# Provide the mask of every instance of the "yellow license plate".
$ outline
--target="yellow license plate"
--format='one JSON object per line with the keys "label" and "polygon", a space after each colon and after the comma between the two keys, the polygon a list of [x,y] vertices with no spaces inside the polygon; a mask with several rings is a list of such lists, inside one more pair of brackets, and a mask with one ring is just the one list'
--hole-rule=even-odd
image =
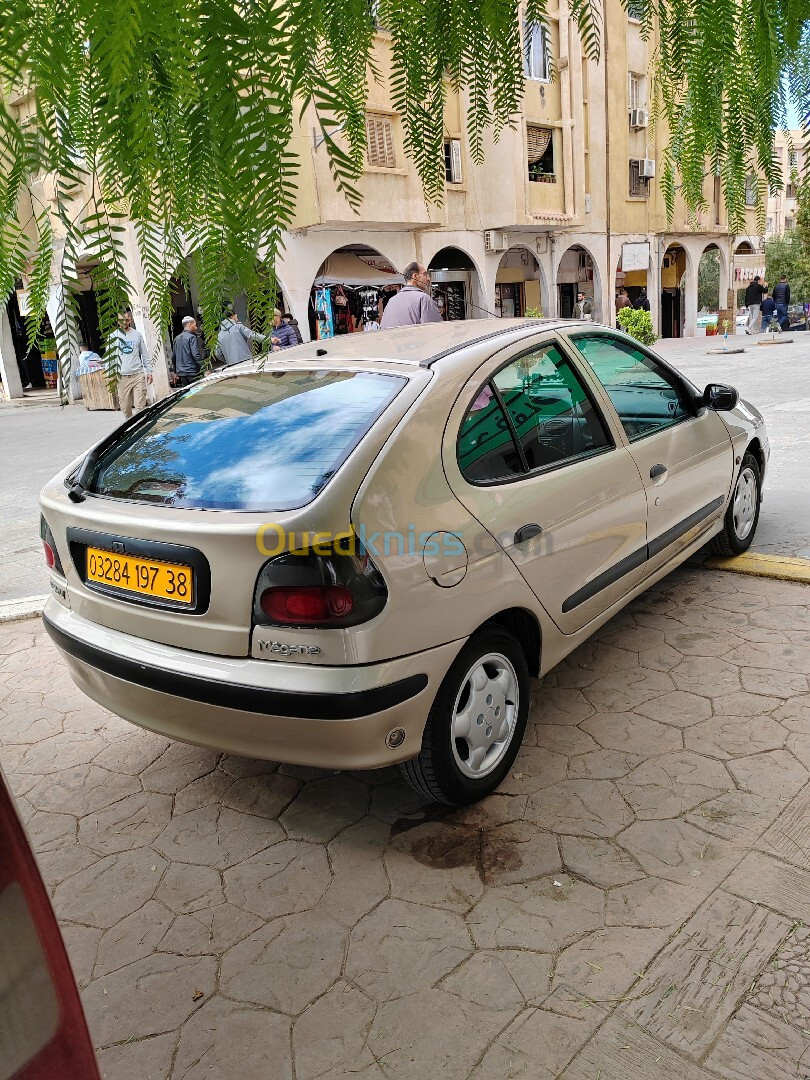
{"label": "yellow license plate", "polygon": [[190,605],[194,603],[194,591],[193,572],[189,566],[120,554],[88,546],[86,554],[86,580],[140,596],[162,599]]}

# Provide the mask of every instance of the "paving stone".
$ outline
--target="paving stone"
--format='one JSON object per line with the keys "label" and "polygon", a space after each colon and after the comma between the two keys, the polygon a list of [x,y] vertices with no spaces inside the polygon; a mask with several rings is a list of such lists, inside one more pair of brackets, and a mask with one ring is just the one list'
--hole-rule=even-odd
{"label": "paving stone", "polygon": [[764,715],[753,718],[717,715],[711,719],[689,728],[684,735],[686,748],[707,756],[725,760],[778,749],[784,746],[789,736],[780,724]]}
{"label": "paving stone", "polygon": [[520,949],[502,949],[490,954],[497,957],[509,973],[527,1005],[538,1007],[546,998],[552,988],[551,981],[554,964],[554,958],[549,954]]}
{"label": "paving stone", "polygon": [[679,884],[664,878],[645,878],[610,890],[607,897],[606,910],[606,925],[611,926],[633,926],[641,928],[670,928],[678,926],[700,905],[709,890],[700,879],[691,880],[689,885]]}
{"label": "paving stone", "polygon": [[305,912],[268,923],[227,951],[222,958],[220,982],[223,993],[230,998],[263,1006],[295,1016],[328,990],[340,976],[345,946],[345,929],[322,913]]}
{"label": "paving stone", "polygon": [[172,1059],[177,1041],[177,1035],[172,1033],[119,1044],[98,1051],[98,1059],[102,1080],[165,1080],[169,1077]]}
{"label": "paving stone", "polygon": [[701,803],[712,798],[733,787],[732,781],[723,764],[702,757],[689,751],[663,754],[644,763],[623,779],[616,781],[617,787],[637,817],[644,819],[674,817],[679,816]]}
{"label": "paving stone", "polygon": [[173,919],[172,913],[163,905],[154,900],[149,900],[140,908],[117,922],[104,932],[98,945],[93,973],[96,978],[149,955],[154,951]]}
{"label": "paving stone", "polygon": [[367,1044],[367,1036],[376,1011],[375,1003],[355,987],[342,980],[334,985],[325,996],[312,1004],[295,1022],[293,1030],[293,1044],[297,1080],[321,1080],[324,1076],[339,1077],[352,1076],[362,1068],[373,1065],[374,1058]]}
{"label": "paving stone", "polygon": [[695,913],[651,964],[645,975],[642,994],[620,1008],[622,1013],[637,1023],[657,1039],[697,1060],[710,1048],[734,1012],[757,972],[765,965],[787,932],[788,922],[781,917],[724,892],[718,892]]}
{"label": "paving stone", "polygon": [[[181,1024],[214,993],[216,981],[216,961],[210,957],[186,957],[155,953],[93,981],[84,990],[83,999],[90,1027],[99,1045],[104,1046],[120,1040],[122,1031],[131,1039],[139,1039],[173,1030]],[[203,995],[195,1001],[198,989]]]}
{"label": "paving stone", "polygon": [[607,888],[627,883],[645,877],[644,873],[632,857],[615,843],[597,838],[573,837],[561,837],[561,843],[565,867],[575,874],[599,886]]}
{"label": "paving stone", "polygon": [[569,760],[564,755],[524,743],[511,770],[499,787],[500,792],[514,795],[533,794],[566,778]]}
{"label": "paving stone", "polygon": [[209,805],[224,805],[227,795],[234,783],[234,779],[216,769],[194,780],[178,790],[174,796],[174,815],[179,816]]}
{"label": "paving stone", "polygon": [[593,685],[587,687],[586,697],[598,711],[609,714],[619,714],[630,711],[647,701],[675,691],[676,686],[668,673],[639,667],[638,671],[617,671],[604,675]]}
{"label": "paving stone", "polygon": [[782,858],[806,870],[810,870],[810,786],[805,786],[782,812],[756,845],[762,850]]}
{"label": "paving stone", "polygon": [[583,727],[591,734],[602,747],[637,755],[643,758],[683,749],[683,741],[679,732],[672,727],[633,712],[613,714],[598,713],[583,723]]}
{"label": "paving stone", "polygon": [[370,816],[366,816],[355,824],[344,829],[327,847],[329,858],[333,872],[338,873],[354,869],[359,869],[381,858],[388,845],[392,830],[386,823]]}
{"label": "paving stone", "polygon": [[331,880],[318,904],[318,909],[326,913],[347,929],[351,929],[362,917],[370,912],[383,900],[391,894],[391,886],[385,867],[381,859],[355,869],[349,869],[334,873]]}
{"label": "paving stone", "polygon": [[223,754],[220,759],[217,768],[227,775],[236,778],[264,775],[278,770],[279,763],[261,759],[248,758],[227,754]]}
{"label": "paving stone", "polygon": [[747,855],[724,883],[724,887],[734,894],[768,906],[791,917],[810,923],[810,871],[783,863],[755,850]]}
{"label": "paving stone", "polygon": [[525,1004],[524,996],[497,952],[480,951],[473,954],[439,984],[440,988],[465,1000],[492,1010],[509,1010],[516,1014]]}
{"label": "paving stone", "polygon": [[543,723],[547,722],[558,725],[565,724],[577,725],[594,713],[594,708],[588,701],[580,690],[560,687],[556,688],[543,684],[532,694],[532,706],[530,710],[530,719]]}
{"label": "paving stone", "polygon": [[484,892],[483,875],[481,860],[481,833],[476,829],[453,826],[441,820],[423,824],[393,837],[385,853],[384,862],[391,885],[391,895],[397,899],[423,903],[464,914]]}
{"label": "paving stone", "polygon": [[757,720],[780,706],[783,700],[779,697],[768,696],[764,689],[756,689],[751,692],[745,691],[740,691],[713,698],[713,705],[714,711],[717,716],[740,717],[749,717]]}
{"label": "paving stone", "polygon": [[664,819],[637,821],[616,838],[616,842],[632,855],[647,874],[688,885],[697,879],[703,879],[702,885],[718,884],[741,859],[745,850],[738,842],[711,836],[683,820]]}
{"label": "paving stone", "polygon": [[89,764],[56,771],[41,779],[28,793],[31,802],[40,810],[72,814],[79,817],[96,812],[142,789],[137,778],[114,773],[93,764]]}
{"label": "paving stone", "polygon": [[554,1080],[605,1019],[606,1013],[604,1009],[577,995],[567,988],[557,988],[543,1003],[543,1007],[522,1012],[506,1030],[502,1032],[487,1051],[477,1068],[471,1074],[471,1080],[510,1080],[514,1077],[524,1077],[533,1080]]}
{"label": "paving stone", "polygon": [[810,651],[805,644],[759,643],[745,642],[728,655],[729,660],[740,667],[773,669],[791,673],[810,674]]}
{"label": "paving stone", "polygon": [[563,834],[609,837],[616,834],[629,825],[633,819],[631,811],[611,781],[565,780],[530,797],[526,813],[528,819],[548,830]]}
{"label": "paving stone", "polygon": [[599,749],[599,744],[589,735],[578,727],[552,724],[537,724],[535,731],[535,740],[538,747],[569,757]]}
{"label": "paving stone", "polygon": [[222,871],[283,840],[284,832],[276,822],[212,805],[174,817],[155,841],[155,847],[172,860],[203,865],[211,865]]}
{"label": "paving stone", "polygon": [[57,887],[54,896],[54,904],[58,917],[108,929],[143,905],[154,895],[167,861],[151,849],[137,849],[102,858],[70,877]]}
{"label": "paving stone", "polygon": [[721,697],[731,692],[741,689],[739,673],[736,658],[732,664],[726,661],[735,657],[735,652],[730,652],[725,660],[707,657],[687,657],[670,675],[677,689],[709,697]]}
{"label": "paving stone", "polygon": [[184,863],[174,861],[167,867],[154,896],[176,914],[183,914],[206,909],[224,903],[224,894],[220,873],[212,867]]}
{"label": "paving stone", "polygon": [[309,840],[316,843],[328,843],[344,828],[360,819],[367,812],[369,803],[369,789],[362,783],[342,774],[314,780],[307,784],[300,794],[278,820],[292,839]]}
{"label": "paving stone", "polygon": [[782,805],[776,796],[766,797],[734,789],[699,805],[684,816],[684,820],[709,834],[725,840],[733,840],[744,846],[750,846],[777,815]]}
{"label": "paving stone", "polygon": [[290,1080],[292,1073],[290,1054],[290,1023],[287,1018],[258,1009],[213,997],[183,1025],[172,1073],[172,1080],[231,1080],[235,1078],[254,1079]]}
{"label": "paving stone", "polygon": [[575,757],[570,760],[567,771],[567,777],[571,779],[613,779],[626,775],[644,761],[644,757],[616,750],[602,749]]}
{"label": "paving stone", "polygon": [[165,751],[140,774],[144,789],[170,794],[174,794],[194,780],[213,770],[216,764],[218,755],[213,751],[179,742],[170,742]]}
{"label": "paving stone", "polygon": [[714,657],[722,657],[729,653],[739,642],[731,635],[715,629],[704,630],[693,627],[674,627],[666,632],[666,642],[683,656]]}
{"label": "paving stone", "polygon": [[805,927],[795,925],[768,966],[755,982],[747,998],[747,1003],[785,1023],[790,1023],[804,1032],[810,1027],[810,931]]}
{"label": "paving stone", "polygon": [[669,930],[621,926],[592,931],[562,951],[557,957],[554,969],[554,983],[570,987],[583,996],[604,1006],[609,1009],[621,1002],[638,977],[667,939]]}
{"label": "paving stone", "polygon": [[[468,1080],[472,1070],[490,1042],[512,1017],[511,1011],[487,1009],[438,989],[429,989],[424,992],[387,1001],[380,1006],[368,1035],[368,1045],[375,1059],[381,1063],[379,1076],[396,1080],[410,1080],[417,1077],[440,1077],[444,1080]],[[424,1033],[429,1030],[433,1036],[426,1039]]]}
{"label": "paving stone", "polygon": [[805,731],[810,730],[810,700],[807,695],[803,694],[789,697],[772,714],[773,718],[784,724],[788,731]]}
{"label": "paving stone", "polygon": [[635,1025],[618,1014],[610,1018],[585,1046],[573,1062],[560,1076],[560,1080],[659,1080],[711,1080],[709,1074],[702,1068],[688,1061]]}
{"label": "paving stone", "polygon": [[683,658],[682,654],[666,643],[661,643],[638,653],[640,667],[667,672],[671,671],[680,664]]}
{"label": "paving stone", "polygon": [[330,883],[330,871],[325,850],[322,846],[294,841],[283,841],[241,862],[224,873],[225,894],[229,902],[254,913],[266,921],[315,907]]}
{"label": "paving stone", "polygon": [[467,916],[467,923],[476,946],[483,949],[506,948],[523,948],[539,952],[554,952],[569,944],[584,932],[604,926],[605,899],[602,890],[561,873],[532,883],[491,888]]}
{"label": "paving stone", "polygon": [[127,733],[116,737],[95,759],[96,764],[112,771],[116,771],[132,775],[138,775],[156,761],[165,751],[170,744],[170,740],[157,734],[130,727]]}
{"label": "paving stone", "polygon": [[301,790],[302,782],[296,778],[274,772],[266,774],[241,778],[232,783],[222,801],[224,805],[243,812],[270,819],[277,818],[293,801]]}
{"label": "paving stone", "polygon": [[67,923],[63,921],[59,925],[77,984],[81,990],[91,980],[98,944],[104,932],[99,928]]}
{"label": "paving stone", "polygon": [[398,900],[387,900],[360,921],[351,933],[345,967],[345,976],[378,1002],[427,990],[464,960],[473,951],[470,937],[461,918],[453,913]]}
{"label": "paving stone", "polygon": [[230,904],[222,904],[195,913],[176,916],[158,944],[159,951],[183,955],[219,955],[264,925],[260,918]]}
{"label": "paving stone", "polygon": [[373,816],[395,826],[397,822],[432,820],[435,815],[435,804],[409,786],[401,778],[372,787],[370,812]]}
{"label": "paving stone", "polygon": [[805,785],[810,777],[807,770],[786,750],[779,749],[729,761],[728,768],[738,785],[745,790],[765,795],[776,790],[789,799]]}
{"label": "paving stone", "polygon": [[39,775],[47,775],[54,771],[89,764],[98,753],[107,745],[104,739],[95,734],[80,734],[71,732],[55,734],[30,746],[16,769],[20,774]]}
{"label": "paving stone", "polygon": [[87,847],[102,854],[114,853],[151,844],[171,820],[172,802],[170,796],[149,792],[138,792],[123,799],[102,810],[81,819],[78,828],[78,840]]}
{"label": "paving stone", "polygon": [[706,1060],[706,1065],[725,1080],[775,1080],[805,1080],[810,1074],[810,1037],[804,1032],[745,1004],[734,1017]]}

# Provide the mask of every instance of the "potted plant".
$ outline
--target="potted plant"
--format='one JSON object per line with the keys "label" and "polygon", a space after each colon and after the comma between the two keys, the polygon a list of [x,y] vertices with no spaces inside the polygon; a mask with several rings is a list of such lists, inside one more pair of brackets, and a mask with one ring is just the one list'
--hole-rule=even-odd
{"label": "potted plant", "polygon": [[653,345],[657,339],[657,335],[654,331],[650,311],[630,308],[622,308],[617,315],[617,321],[621,329],[644,345]]}

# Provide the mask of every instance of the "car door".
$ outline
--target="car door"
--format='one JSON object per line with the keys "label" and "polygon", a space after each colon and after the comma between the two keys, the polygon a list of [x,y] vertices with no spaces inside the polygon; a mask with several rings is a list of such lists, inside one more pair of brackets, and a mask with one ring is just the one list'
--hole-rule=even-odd
{"label": "car door", "polygon": [[648,531],[648,573],[654,572],[705,532],[723,513],[733,473],[733,451],[728,430],[718,415],[697,403],[697,391],[685,379],[637,343],[603,331],[568,334],[568,338],[590,366],[617,413],[646,490]]}
{"label": "car door", "polygon": [[627,593],[641,579],[646,553],[646,499],[638,470],[627,447],[615,443],[586,382],[553,336],[504,349],[477,370],[461,392],[449,416],[443,447],[445,470],[452,489],[464,506],[500,543],[562,633],[574,633]]}

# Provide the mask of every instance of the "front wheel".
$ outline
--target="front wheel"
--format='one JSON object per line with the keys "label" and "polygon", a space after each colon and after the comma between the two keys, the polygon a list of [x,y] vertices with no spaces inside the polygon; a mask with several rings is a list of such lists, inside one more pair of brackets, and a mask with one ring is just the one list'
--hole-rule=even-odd
{"label": "front wheel", "polygon": [[433,800],[453,805],[462,805],[476,802],[497,788],[512,765],[522,742],[527,720],[529,696],[529,675],[525,656],[519,643],[511,633],[499,627],[480,630],[467,643],[451,666],[440,687],[428,717],[419,756],[400,765],[403,776],[417,791]]}
{"label": "front wheel", "polygon": [[739,555],[747,551],[753,540],[758,522],[761,500],[761,477],[759,464],[753,453],[747,452],[744,456],[731,499],[725,516],[723,529],[710,543],[711,548],[715,553],[725,556]]}

